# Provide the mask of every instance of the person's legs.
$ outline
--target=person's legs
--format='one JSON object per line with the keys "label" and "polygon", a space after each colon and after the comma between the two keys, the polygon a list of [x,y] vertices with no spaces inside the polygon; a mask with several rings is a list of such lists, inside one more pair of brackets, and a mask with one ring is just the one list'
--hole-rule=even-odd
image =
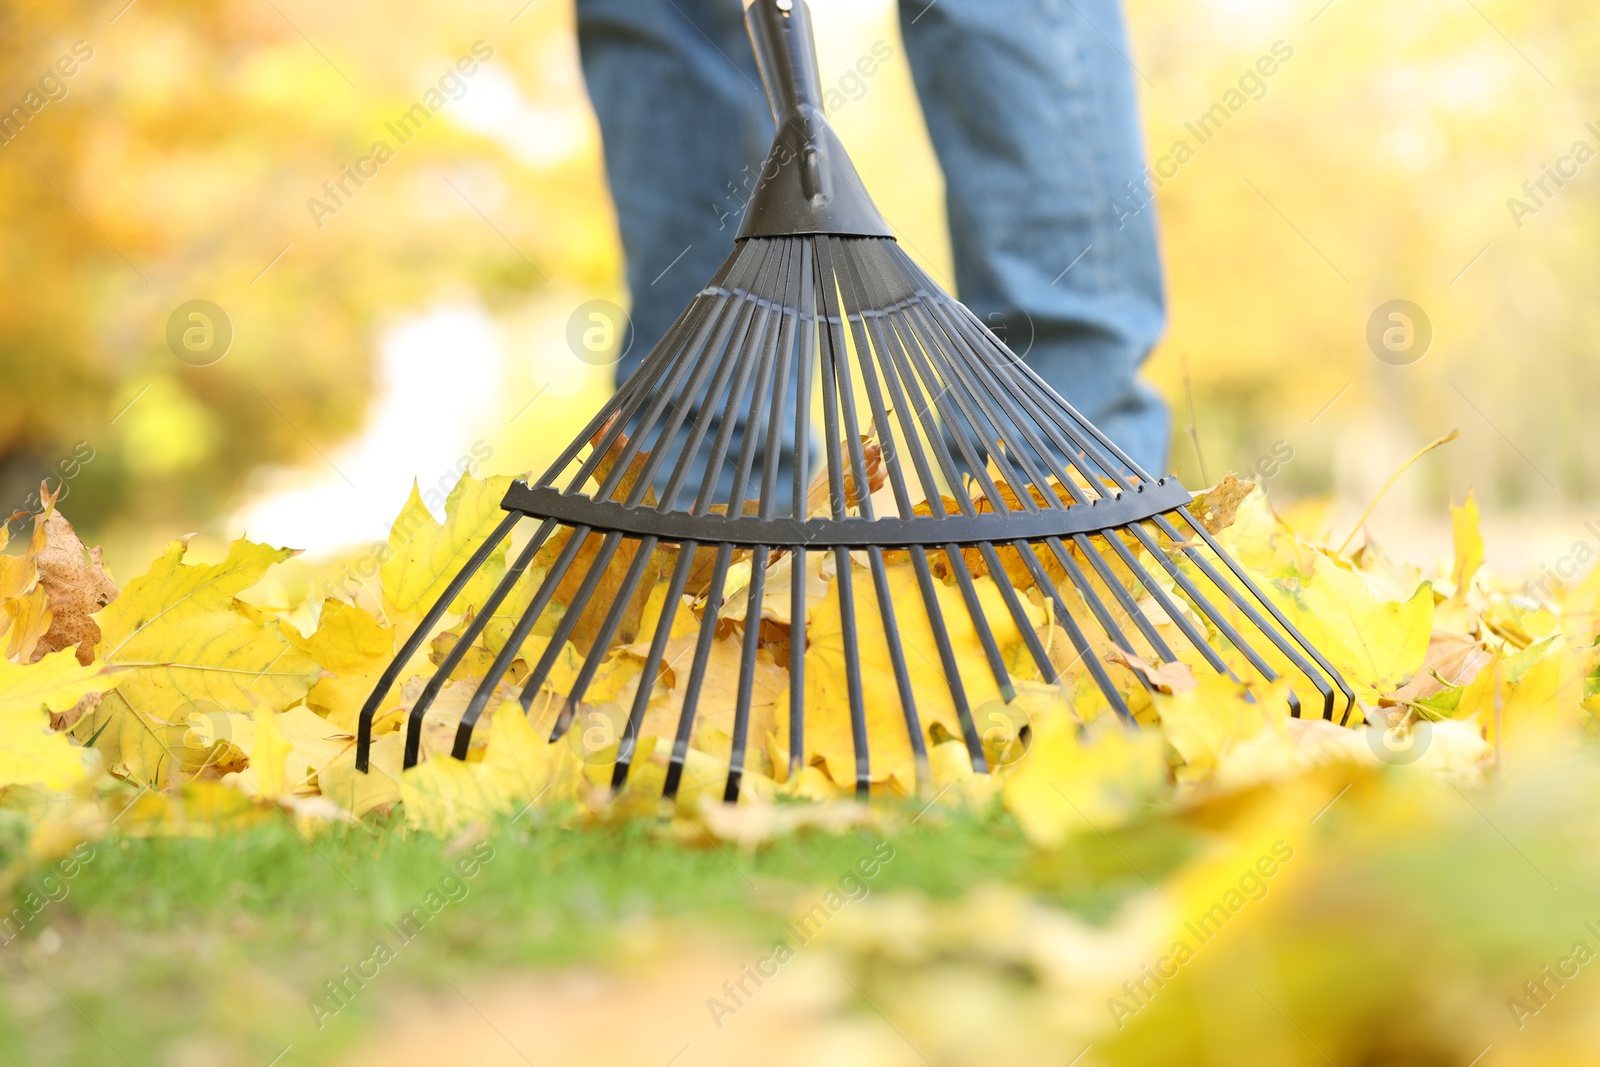
{"label": "person's legs", "polygon": [[[577,0],[577,27],[583,73],[601,128],[606,168],[619,222],[631,300],[632,335],[617,369],[617,383],[627,379],[729,254],[747,201],[775,132],[744,27],[742,5],[736,0]],[[679,501],[692,502],[705,468],[702,463],[691,473]],[[723,488],[731,487],[731,458],[723,472]],[[736,433],[730,452],[737,458],[740,440]],[[701,444],[700,459],[708,458],[710,444]]]}
{"label": "person's legs", "polygon": [[1037,372],[1149,472],[1164,473],[1170,436],[1169,415],[1160,397],[1135,374],[1163,328],[1166,310],[1152,208],[1131,216],[1112,207],[1114,198],[1126,199],[1125,182],[1143,185],[1144,155],[1121,14],[1115,0],[900,0],[901,25],[913,77],[945,178],[958,296]]}

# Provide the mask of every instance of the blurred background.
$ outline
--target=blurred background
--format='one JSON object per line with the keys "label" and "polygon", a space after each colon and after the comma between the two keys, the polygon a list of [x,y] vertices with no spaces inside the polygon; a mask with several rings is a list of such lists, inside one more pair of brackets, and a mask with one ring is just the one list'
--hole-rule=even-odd
{"label": "blurred background", "polygon": [[[573,311],[589,300],[628,302],[595,121],[579,73],[571,4],[544,0],[424,0],[405,8],[286,1],[7,0],[0,15],[0,105],[19,119],[0,132],[0,508],[28,512],[42,477],[63,485],[64,510],[125,581],[171,536],[250,537],[305,548],[310,562],[383,538],[412,481],[443,491],[467,467],[513,473],[543,466],[606,393],[611,372],[578,359],[566,341]],[[1156,191],[1172,305],[1171,328],[1147,368],[1175,411],[1173,466],[1191,488],[1251,470],[1300,522],[1345,530],[1404,458],[1455,426],[1463,435],[1404,476],[1374,515],[1373,531],[1398,551],[1445,552],[1445,501],[1477,490],[1495,562],[1528,570],[1566,550],[1600,514],[1600,462],[1588,416],[1600,398],[1600,164],[1600,76],[1593,64],[1600,10],[1578,0],[1388,3],[1360,0],[1128,0],[1131,49],[1154,164],[1275,47],[1293,53]],[[940,280],[951,278],[939,179],[888,0],[814,0],[824,84],[844,90],[835,124],[906,248]],[[1376,311],[1394,299],[1415,304],[1432,339],[1398,363],[1377,359],[1367,336]],[[401,142],[389,129],[431,91],[440,105]],[[169,345],[170,324],[213,331],[186,360]],[[879,40],[892,54],[869,79],[849,68]],[[461,57],[476,57],[473,74],[441,82]]]}

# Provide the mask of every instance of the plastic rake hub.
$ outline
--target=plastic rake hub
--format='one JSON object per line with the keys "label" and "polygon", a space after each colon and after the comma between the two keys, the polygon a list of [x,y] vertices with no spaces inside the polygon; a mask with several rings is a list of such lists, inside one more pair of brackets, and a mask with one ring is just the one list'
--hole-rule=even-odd
{"label": "plastic rake hub", "polygon": [[[1286,662],[1310,688],[1323,718],[1353,706],[1352,691],[1189,512],[1190,495],[1172,479],[1152,478],[1005,347],[969,310],[942,291],[897,245],[824,117],[806,4],[756,0],[746,20],[779,131],[731,255],[634,373],[535,483],[514,482],[502,502],[507,514],[431,608],[379,682],[359,717],[357,768],[368,770],[374,718],[401,672],[491,556],[520,542],[520,549],[405,714],[404,766],[418,762],[424,717],[503,604],[525,605],[460,717],[451,754],[464,760],[484,710],[501,699],[530,635],[549,637],[519,687],[525,713],[546,692],[553,744],[570,731],[614,642],[653,633],[617,745],[611,785],[627,783],[656,678],[688,591],[704,597],[688,664],[672,663],[684,699],[667,761],[664,794],[680,790],[732,567],[750,568],[724,798],[737,800],[747,759],[768,566],[791,555],[787,730],[790,775],[799,771],[805,754],[806,560],[817,552],[833,555],[858,795],[866,795],[873,772],[857,635],[868,626],[883,634],[919,782],[929,781],[927,743],[911,677],[943,672],[975,771],[989,770],[969,691],[937,585],[953,581],[984,653],[984,687],[1012,701],[1016,691],[966,555],[975,549],[1045,683],[1060,678],[999,555],[1012,548],[1114,712],[1131,724],[1132,714],[1090,638],[1150,661],[1178,661],[1173,635],[1218,672],[1274,680]],[[898,620],[917,612],[931,629],[939,663],[909,662]],[[910,560],[919,595],[892,600],[886,552]],[[575,635],[583,660],[565,692],[550,700],[546,686]],[[639,617],[651,585],[667,563],[668,587],[655,618]],[[871,581],[877,611],[857,612],[856,584]],[[808,487],[825,483],[827,504],[808,510]],[[812,407],[822,410],[821,448],[812,438]],[[1161,627],[1138,605],[1147,599],[1165,614]],[[1040,556],[1065,572],[1058,587]]]}

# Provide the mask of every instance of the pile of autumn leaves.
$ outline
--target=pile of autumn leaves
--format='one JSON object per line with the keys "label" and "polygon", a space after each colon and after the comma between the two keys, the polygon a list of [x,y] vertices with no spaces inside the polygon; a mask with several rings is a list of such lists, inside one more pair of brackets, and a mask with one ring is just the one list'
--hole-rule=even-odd
{"label": "pile of autumn leaves", "polygon": [[[447,582],[499,521],[507,479],[464,477],[436,522],[415,491],[396,523],[377,581],[358,598],[271,612],[243,597],[295,552],[239,539],[220,563],[188,563],[186,542],[174,541],[148,571],[119,588],[52,505],[38,515],[26,548],[0,558],[0,799],[113,811],[136,797],[140,814],[122,826],[198,833],[278,807],[302,819],[355,819],[400,806],[410,826],[440,833],[531,805],[580,817],[656,811],[693,646],[708,601],[699,570],[674,619],[662,670],[650,680],[640,675],[666,593],[671,556],[655,560],[566,740],[548,745],[549,728],[595,637],[593,626],[577,627],[527,717],[513,698],[546,647],[558,610],[525,641],[465,762],[446,758],[460,715],[536,589],[548,548],[470,650],[426,717],[420,766],[401,771],[402,720],[434,669],[507,567],[507,547],[498,549],[393,688],[377,719],[372,774],[354,771],[356,716],[379,675]],[[1144,729],[1119,728],[1047,599],[1020,565],[1013,573],[1032,626],[1062,673],[1060,685],[1043,684],[1016,622],[978,560],[978,592],[1019,692],[1005,704],[954,580],[937,592],[995,775],[974,776],[910,562],[890,558],[889,581],[931,757],[926,778],[918,781],[881,626],[859,628],[875,794],[940,796],[942,803],[1005,803],[1040,844],[1056,844],[1086,825],[1117,824],[1153,802],[1198,789],[1284,777],[1333,759],[1373,764],[1428,722],[1422,765],[1475,777],[1508,732],[1578,734],[1593,725],[1600,576],[1536,602],[1497,590],[1485,572],[1474,502],[1453,509],[1455,550],[1450,573],[1433,578],[1388,560],[1370,542],[1346,557],[1296,536],[1249,485],[1229,479],[1197,500],[1196,512],[1354,687],[1360,703],[1348,726],[1288,717],[1283,683],[1251,690],[1211,670],[1191,649],[1180,664],[1152,665],[1099,639],[1090,652],[1109,666]],[[790,557],[773,558],[758,612],[748,603],[749,559],[736,561],[728,578],[678,807],[689,812],[720,793],[727,768],[743,631],[761,626],[744,797],[758,807],[775,798],[848,799],[855,771],[834,556],[813,552],[806,563],[808,618],[790,619]],[[805,634],[807,749],[801,773],[787,775],[788,643]],[[628,790],[608,794],[615,725],[643,683],[652,689]],[[873,583],[863,560],[854,585],[858,619],[879,618]],[[1126,586],[1178,649],[1186,644],[1156,603],[1129,579]],[[1086,634],[1100,633],[1075,589],[1060,589]],[[620,553],[607,575],[618,583],[631,558]],[[1217,651],[1250,672],[1220,638]],[[1164,573],[1132,539],[1149,572]]]}

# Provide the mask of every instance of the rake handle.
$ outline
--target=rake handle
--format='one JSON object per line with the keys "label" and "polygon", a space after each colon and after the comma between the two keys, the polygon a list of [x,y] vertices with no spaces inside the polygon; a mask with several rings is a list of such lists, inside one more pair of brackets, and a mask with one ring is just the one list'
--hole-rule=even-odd
{"label": "rake handle", "polygon": [[808,7],[804,0],[755,0],[746,11],[745,20],[755,57],[775,123],[782,126],[786,118],[797,112],[822,112],[821,82]]}

